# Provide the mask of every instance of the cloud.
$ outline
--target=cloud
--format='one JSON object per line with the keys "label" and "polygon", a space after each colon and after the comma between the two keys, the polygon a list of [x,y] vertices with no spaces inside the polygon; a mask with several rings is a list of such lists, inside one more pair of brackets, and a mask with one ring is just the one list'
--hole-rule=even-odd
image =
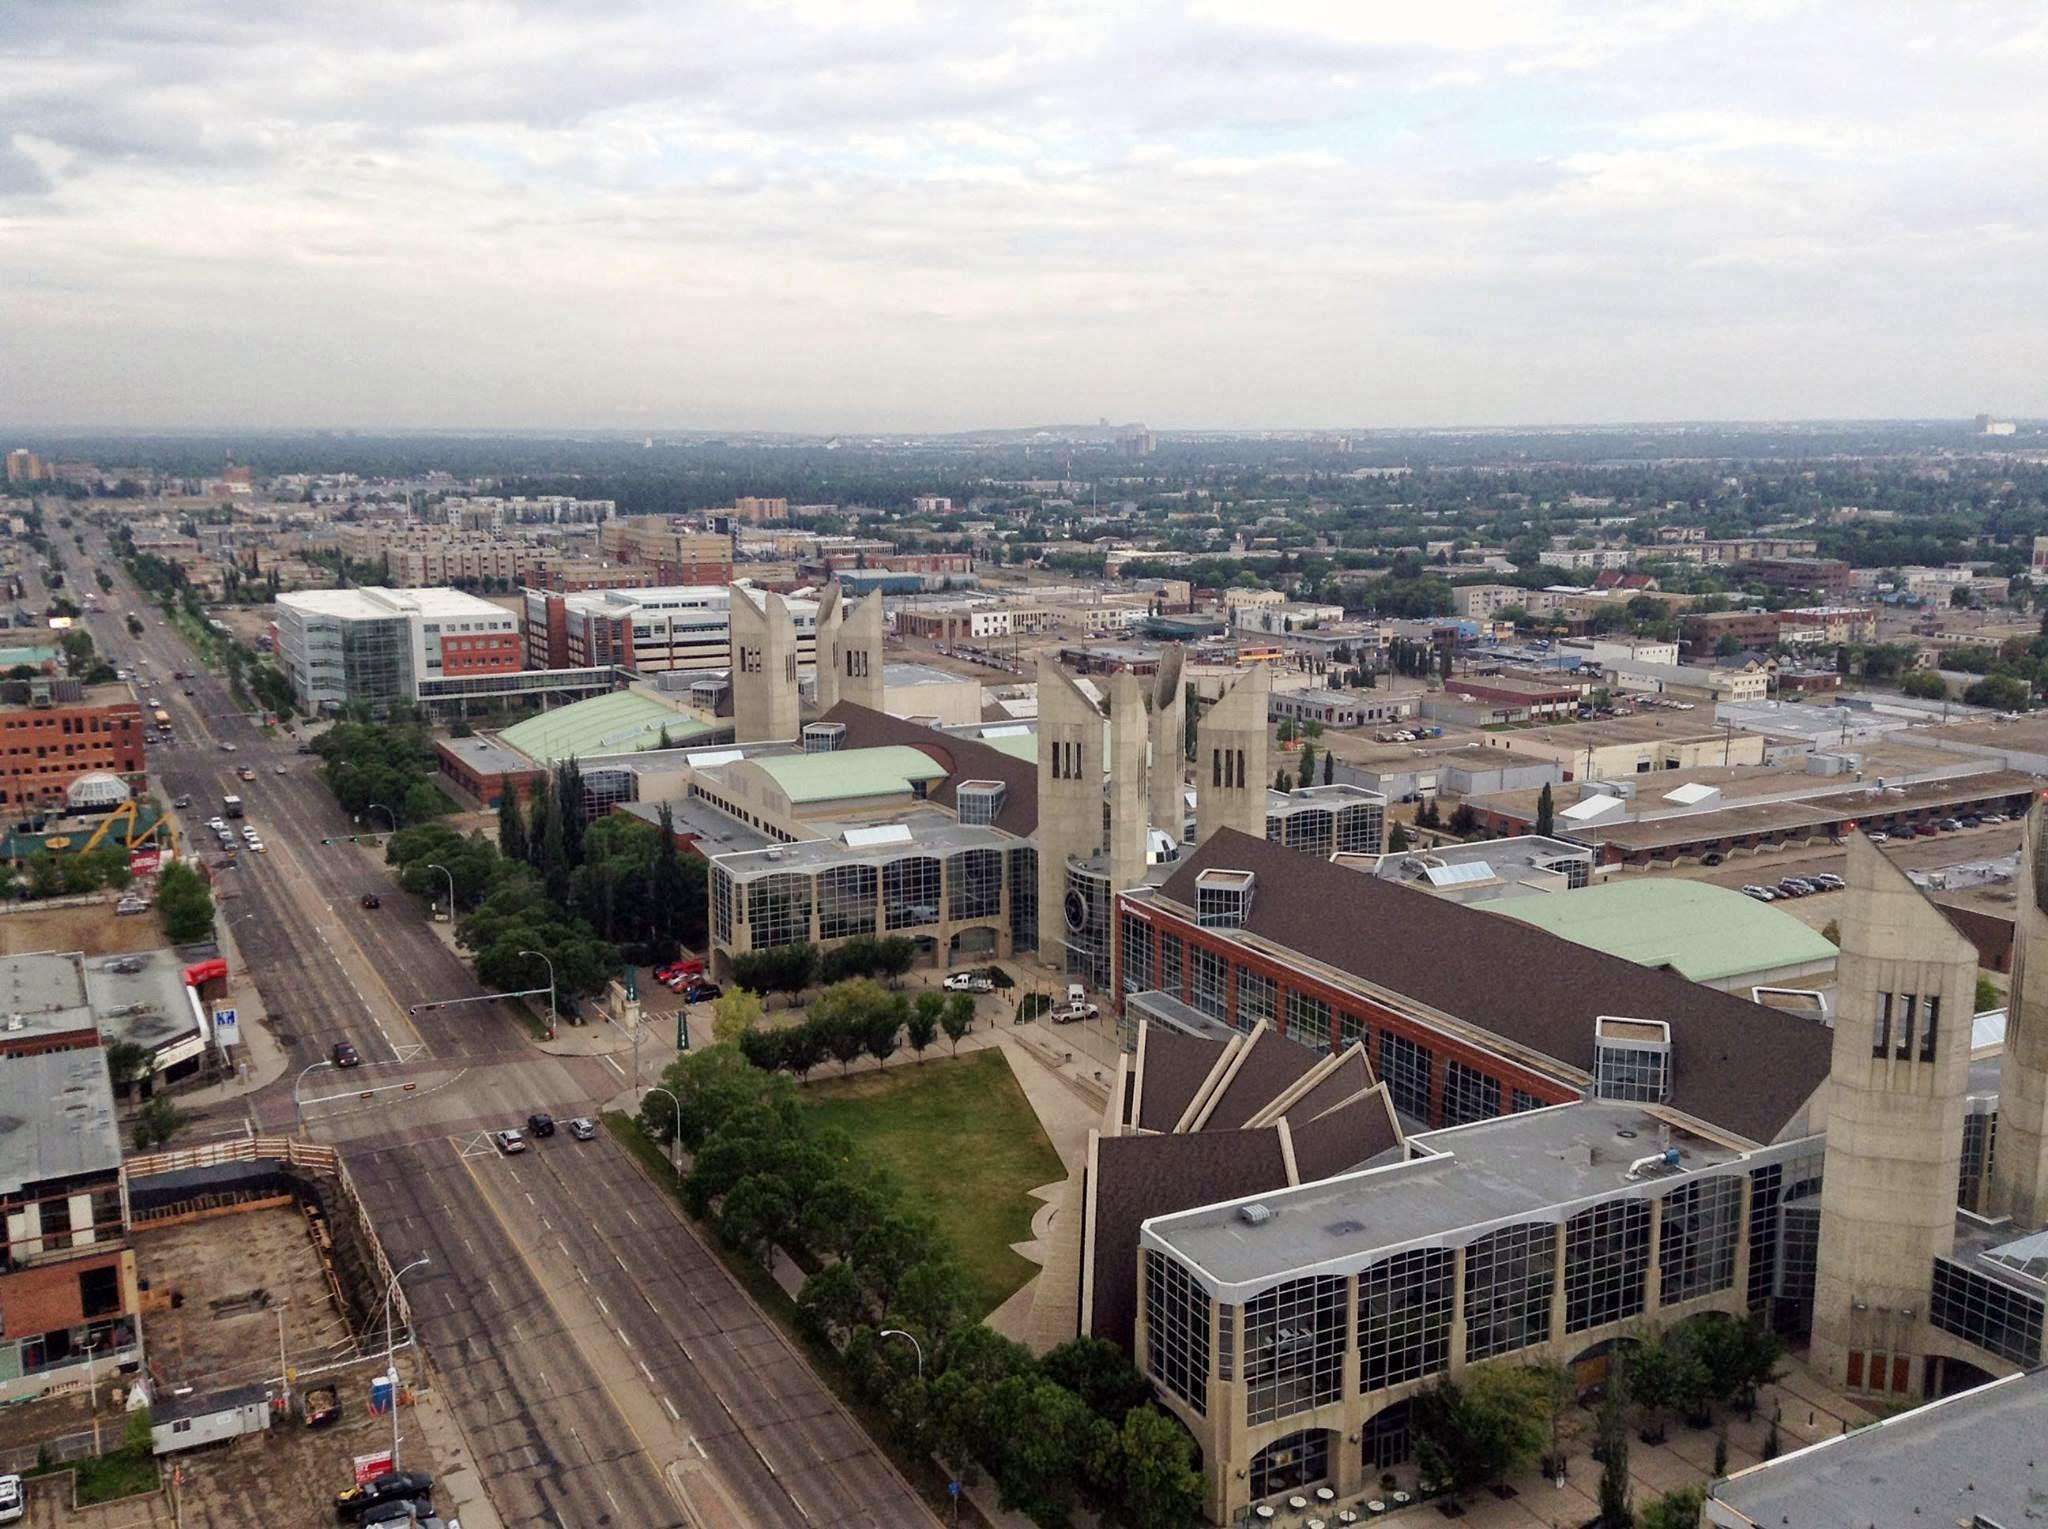
{"label": "cloud", "polygon": [[636,423],[909,429],[1106,414],[1164,425],[1381,424],[1797,414],[2048,412],[2041,271],[2048,118],[2029,110],[2046,35],[2031,4],[1979,0],[1934,33],[1913,1],[1681,0],[1668,4],[1455,0],[1429,7],[1239,0],[1201,4],[729,4],[365,0],[335,9],[200,0],[181,7],[15,7],[0,85],[0,348],[28,363],[0,369],[0,417],[15,423],[517,425]]}

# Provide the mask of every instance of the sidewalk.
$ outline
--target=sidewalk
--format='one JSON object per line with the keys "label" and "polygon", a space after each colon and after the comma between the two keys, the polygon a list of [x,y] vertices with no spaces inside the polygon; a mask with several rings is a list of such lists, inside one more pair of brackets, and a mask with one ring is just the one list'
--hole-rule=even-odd
{"label": "sidewalk", "polygon": [[217,923],[216,941],[228,965],[228,1006],[236,1009],[240,1041],[236,1049],[238,1076],[175,1092],[171,1097],[182,1107],[204,1107],[235,1103],[284,1076],[291,1059],[276,1037],[254,976],[242,960],[232,932],[233,918],[222,918]]}

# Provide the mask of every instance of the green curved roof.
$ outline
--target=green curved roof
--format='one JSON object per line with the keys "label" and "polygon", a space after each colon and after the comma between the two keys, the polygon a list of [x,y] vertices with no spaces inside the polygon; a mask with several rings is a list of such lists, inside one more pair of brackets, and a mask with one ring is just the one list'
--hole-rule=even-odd
{"label": "green curved roof", "polygon": [[1637,875],[1580,890],[1486,900],[1474,905],[1537,927],[1565,939],[1646,966],[1669,966],[1693,982],[1715,983],[1750,973],[1833,961],[1838,953],[1834,944],[1792,915],[1726,887],[1683,879]]}
{"label": "green curved roof", "polygon": [[915,782],[929,782],[944,778],[947,772],[931,756],[914,747],[898,744],[807,754],[761,756],[748,761],[767,772],[794,805],[907,793]]}
{"label": "green curved roof", "polygon": [[707,726],[683,716],[675,708],[631,690],[614,692],[556,708],[519,722],[498,735],[499,741],[544,764],[572,757],[583,758],[657,748],[664,726],[672,743],[683,744],[710,730]]}

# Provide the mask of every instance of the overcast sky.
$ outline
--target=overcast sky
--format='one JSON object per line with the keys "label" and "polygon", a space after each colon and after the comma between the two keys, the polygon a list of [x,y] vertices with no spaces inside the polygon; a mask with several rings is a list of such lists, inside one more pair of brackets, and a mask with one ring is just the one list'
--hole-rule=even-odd
{"label": "overcast sky", "polygon": [[0,426],[129,425],[944,429],[1112,418],[1168,427],[1456,425],[1671,419],[2048,414],[2048,7],[2035,0],[1628,0],[1624,3],[1230,0],[1179,7],[1074,3],[560,3],[98,4],[9,0],[0,10]]}

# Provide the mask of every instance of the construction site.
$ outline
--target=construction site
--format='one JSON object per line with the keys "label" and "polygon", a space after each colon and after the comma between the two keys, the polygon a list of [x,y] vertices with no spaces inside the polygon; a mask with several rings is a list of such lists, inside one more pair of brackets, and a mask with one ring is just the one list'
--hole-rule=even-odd
{"label": "construction site", "polygon": [[[72,1477],[61,1471],[30,1482],[28,1523],[119,1526],[316,1526],[335,1522],[335,1493],[388,1465],[397,1420],[404,1469],[441,1474],[433,1438],[453,1440],[453,1426],[427,1427],[422,1414],[432,1409],[422,1355],[413,1343],[408,1306],[343,1167],[333,1150],[283,1138],[256,1138],[129,1159],[131,1230],[146,1356],[142,1375],[104,1374],[95,1385],[100,1449],[115,1449],[123,1439],[132,1390],[140,1389],[149,1404],[163,1490],[87,1510],[72,1509]],[[94,1414],[88,1396],[74,1393],[15,1410],[0,1427],[0,1454],[8,1470],[92,1453]],[[384,1386],[389,1345],[397,1387]]]}

